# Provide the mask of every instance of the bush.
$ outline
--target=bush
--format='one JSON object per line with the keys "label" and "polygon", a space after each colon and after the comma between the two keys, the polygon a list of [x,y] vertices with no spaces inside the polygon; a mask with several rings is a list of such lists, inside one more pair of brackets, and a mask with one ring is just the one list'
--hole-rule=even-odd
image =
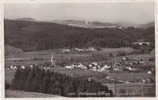
{"label": "bush", "polygon": [[6,81],[5,83],[5,89],[9,89],[10,87],[10,86]]}

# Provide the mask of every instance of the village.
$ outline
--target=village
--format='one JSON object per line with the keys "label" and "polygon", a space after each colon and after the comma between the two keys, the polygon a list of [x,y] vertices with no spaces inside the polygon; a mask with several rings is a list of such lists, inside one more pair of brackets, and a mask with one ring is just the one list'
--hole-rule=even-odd
{"label": "village", "polygon": [[[57,70],[57,72],[65,73],[69,75],[74,74],[80,74],[80,72],[82,72],[84,77],[88,79],[93,79],[108,87],[112,91],[115,96],[142,96],[146,95],[151,96],[155,95],[153,91],[153,93],[149,93],[149,90],[154,88],[155,86],[155,81],[153,76],[155,75],[155,68],[154,70],[155,63],[154,65],[155,60],[153,56],[152,56],[153,51],[152,53],[146,54],[140,54],[136,56],[135,54],[120,56],[113,57],[107,61],[103,61],[101,62],[95,61],[87,63],[81,62],[76,63],[72,63],[68,65],[60,66],[62,65],[56,65],[56,58],[52,55],[50,59],[50,63],[39,64],[21,65],[9,65],[6,70],[10,70],[17,71],[20,67],[20,69],[24,70],[28,68],[32,69],[36,67],[37,67],[45,71],[48,71]],[[80,52],[85,53],[83,52],[92,51],[90,52],[98,51],[94,48],[90,47],[91,48],[85,51],[82,49],[76,48],[72,50],[74,51],[70,51],[70,49],[63,49],[61,53],[65,53],[65,54],[73,52],[76,50],[75,52]],[[100,80],[96,78],[95,73],[93,76],[94,71],[96,73],[106,73],[107,75],[103,78]],[[144,44],[139,43],[138,45],[142,46]],[[86,75],[87,72],[92,74],[90,75]],[[122,77],[121,75],[127,75]],[[137,88],[137,92],[135,88]],[[127,78],[124,77],[128,76],[127,77]],[[145,45],[148,46],[150,45]]]}

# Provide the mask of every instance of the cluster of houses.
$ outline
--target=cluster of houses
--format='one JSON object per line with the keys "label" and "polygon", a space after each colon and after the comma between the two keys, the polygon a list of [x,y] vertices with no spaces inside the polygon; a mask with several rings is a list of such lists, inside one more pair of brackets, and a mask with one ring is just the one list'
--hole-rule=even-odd
{"label": "cluster of houses", "polygon": [[79,68],[77,69],[89,70],[103,72],[101,71],[111,70],[109,69],[113,67],[109,65],[106,65],[106,64],[102,66],[96,62],[92,62],[91,64],[87,65],[85,65],[81,63],[69,65],[66,65],[65,68],[69,69],[73,69],[77,68],[75,69]]}
{"label": "cluster of houses", "polygon": [[78,69],[89,70],[101,72],[105,71],[108,72],[126,72],[124,71],[131,72],[144,72],[144,71],[149,74],[152,74],[154,70],[152,70],[152,67],[148,67],[148,68],[147,70],[145,65],[146,63],[147,62],[142,59],[130,59],[127,57],[123,57],[119,60],[121,61],[114,61],[108,64],[103,64],[102,62],[102,64],[97,62],[93,62],[87,65],[80,63],[68,65],[65,66],[65,68],[70,69]]}
{"label": "cluster of houses", "polygon": [[62,49],[63,54],[64,53],[68,53],[72,51],[81,52],[90,52],[97,51],[97,49],[93,47],[88,47],[90,48],[79,48],[67,49]]}
{"label": "cluster of houses", "polygon": [[11,65],[6,69],[11,70],[17,70],[18,67],[15,65]]}
{"label": "cluster of houses", "polygon": [[137,41],[139,42],[134,42],[131,44],[135,45],[144,46],[142,45],[150,46],[151,43],[147,41],[143,42],[145,41]]}
{"label": "cluster of houses", "polygon": [[43,64],[37,65],[39,64],[31,64],[29,65],[11,65],[6,68],[9,70],[14,70],[15,71],[19,69],[23,70],[27,68],[33,69],[33,68],[37,67],[45,71],[51,70],[52,66],[48,66]]}
{"label": "cluster of houses", "polygon": [[[146,60],[142,59],[129,59],[128,57],[124,56],[118,59],[114,59],[109,63],[102,62],[104,63],[97,62],[93,62],[88,64],[78,63],[73,64],[69,65],[67,65],[63,66],[67,69],[76,69],[89,70],[101,72],[126,72],[124,71],[129,72],[145,72],[149,74],[155,73],[154,72],[154,67],[148,67],[147,69],[146,65],[148,62]],[[39,65],[33,64],[28,66],[31,68],[35,66],[39,66],[43,69],[45,70],[49,70],[49,67],[51,67],[51,65],[55,65],[55,61],[53,55],[51,58],[51,63],[53,64],[49,65]],[[18,70],[16,69],[20,66],[12,65],[7,68],[9,69],[14,70]],[[22,65],[20,67],[21,69],[25,69],[26,66]]]}
{"label": "cluster of houses", "polygon": [[20,68],[20,69],[24,69],[30,67],[28,68],[33,68],[34,67],[33,64],[30,65],[26,67],[25,65],[19,65],[21,66],[17,65],[11,65],[6,68],[9,70],[15,70],[15,71]]}

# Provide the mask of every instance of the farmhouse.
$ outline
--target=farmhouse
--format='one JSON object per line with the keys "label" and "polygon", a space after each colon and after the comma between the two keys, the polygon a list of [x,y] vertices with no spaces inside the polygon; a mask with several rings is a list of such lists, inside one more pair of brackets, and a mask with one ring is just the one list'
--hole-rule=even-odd
{"label": "farmhouse", "polygon": [[68,49],[62,49],[62,52],[64,53],[68,53],[72,50]]}
{"label": "farmhouse", "polygon": [[90,47],[86,50],[89,51],[97,51],[94,47]]}
{"label": "farmhouse", "polygon": [[142,45],[146,46],[150,46],[151,43],[146,41],[136,41],[138,42],[134,42],[131,44],[135,45],[144,46]]}
{"label": "farmhouse", "polygon": [[82,52],[84,51],[84,49],[76,48],[74,48],[75,51]]}

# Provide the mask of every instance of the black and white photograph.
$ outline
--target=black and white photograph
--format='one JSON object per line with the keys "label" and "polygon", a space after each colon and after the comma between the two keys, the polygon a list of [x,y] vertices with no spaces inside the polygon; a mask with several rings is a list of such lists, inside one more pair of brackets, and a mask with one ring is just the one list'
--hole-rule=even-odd
{"label": "black and white photograph", "polygon": [[154,1],[148,2],[118,2],[74,3],[76,2],[62,3],[4,3],[4,52],[5,66],[4,64],[5,98],[55,98],[62,97],[71,98],[102,97],[106,98],[121,97],[156,97],[156,86],[155,42],[155,6]]}

